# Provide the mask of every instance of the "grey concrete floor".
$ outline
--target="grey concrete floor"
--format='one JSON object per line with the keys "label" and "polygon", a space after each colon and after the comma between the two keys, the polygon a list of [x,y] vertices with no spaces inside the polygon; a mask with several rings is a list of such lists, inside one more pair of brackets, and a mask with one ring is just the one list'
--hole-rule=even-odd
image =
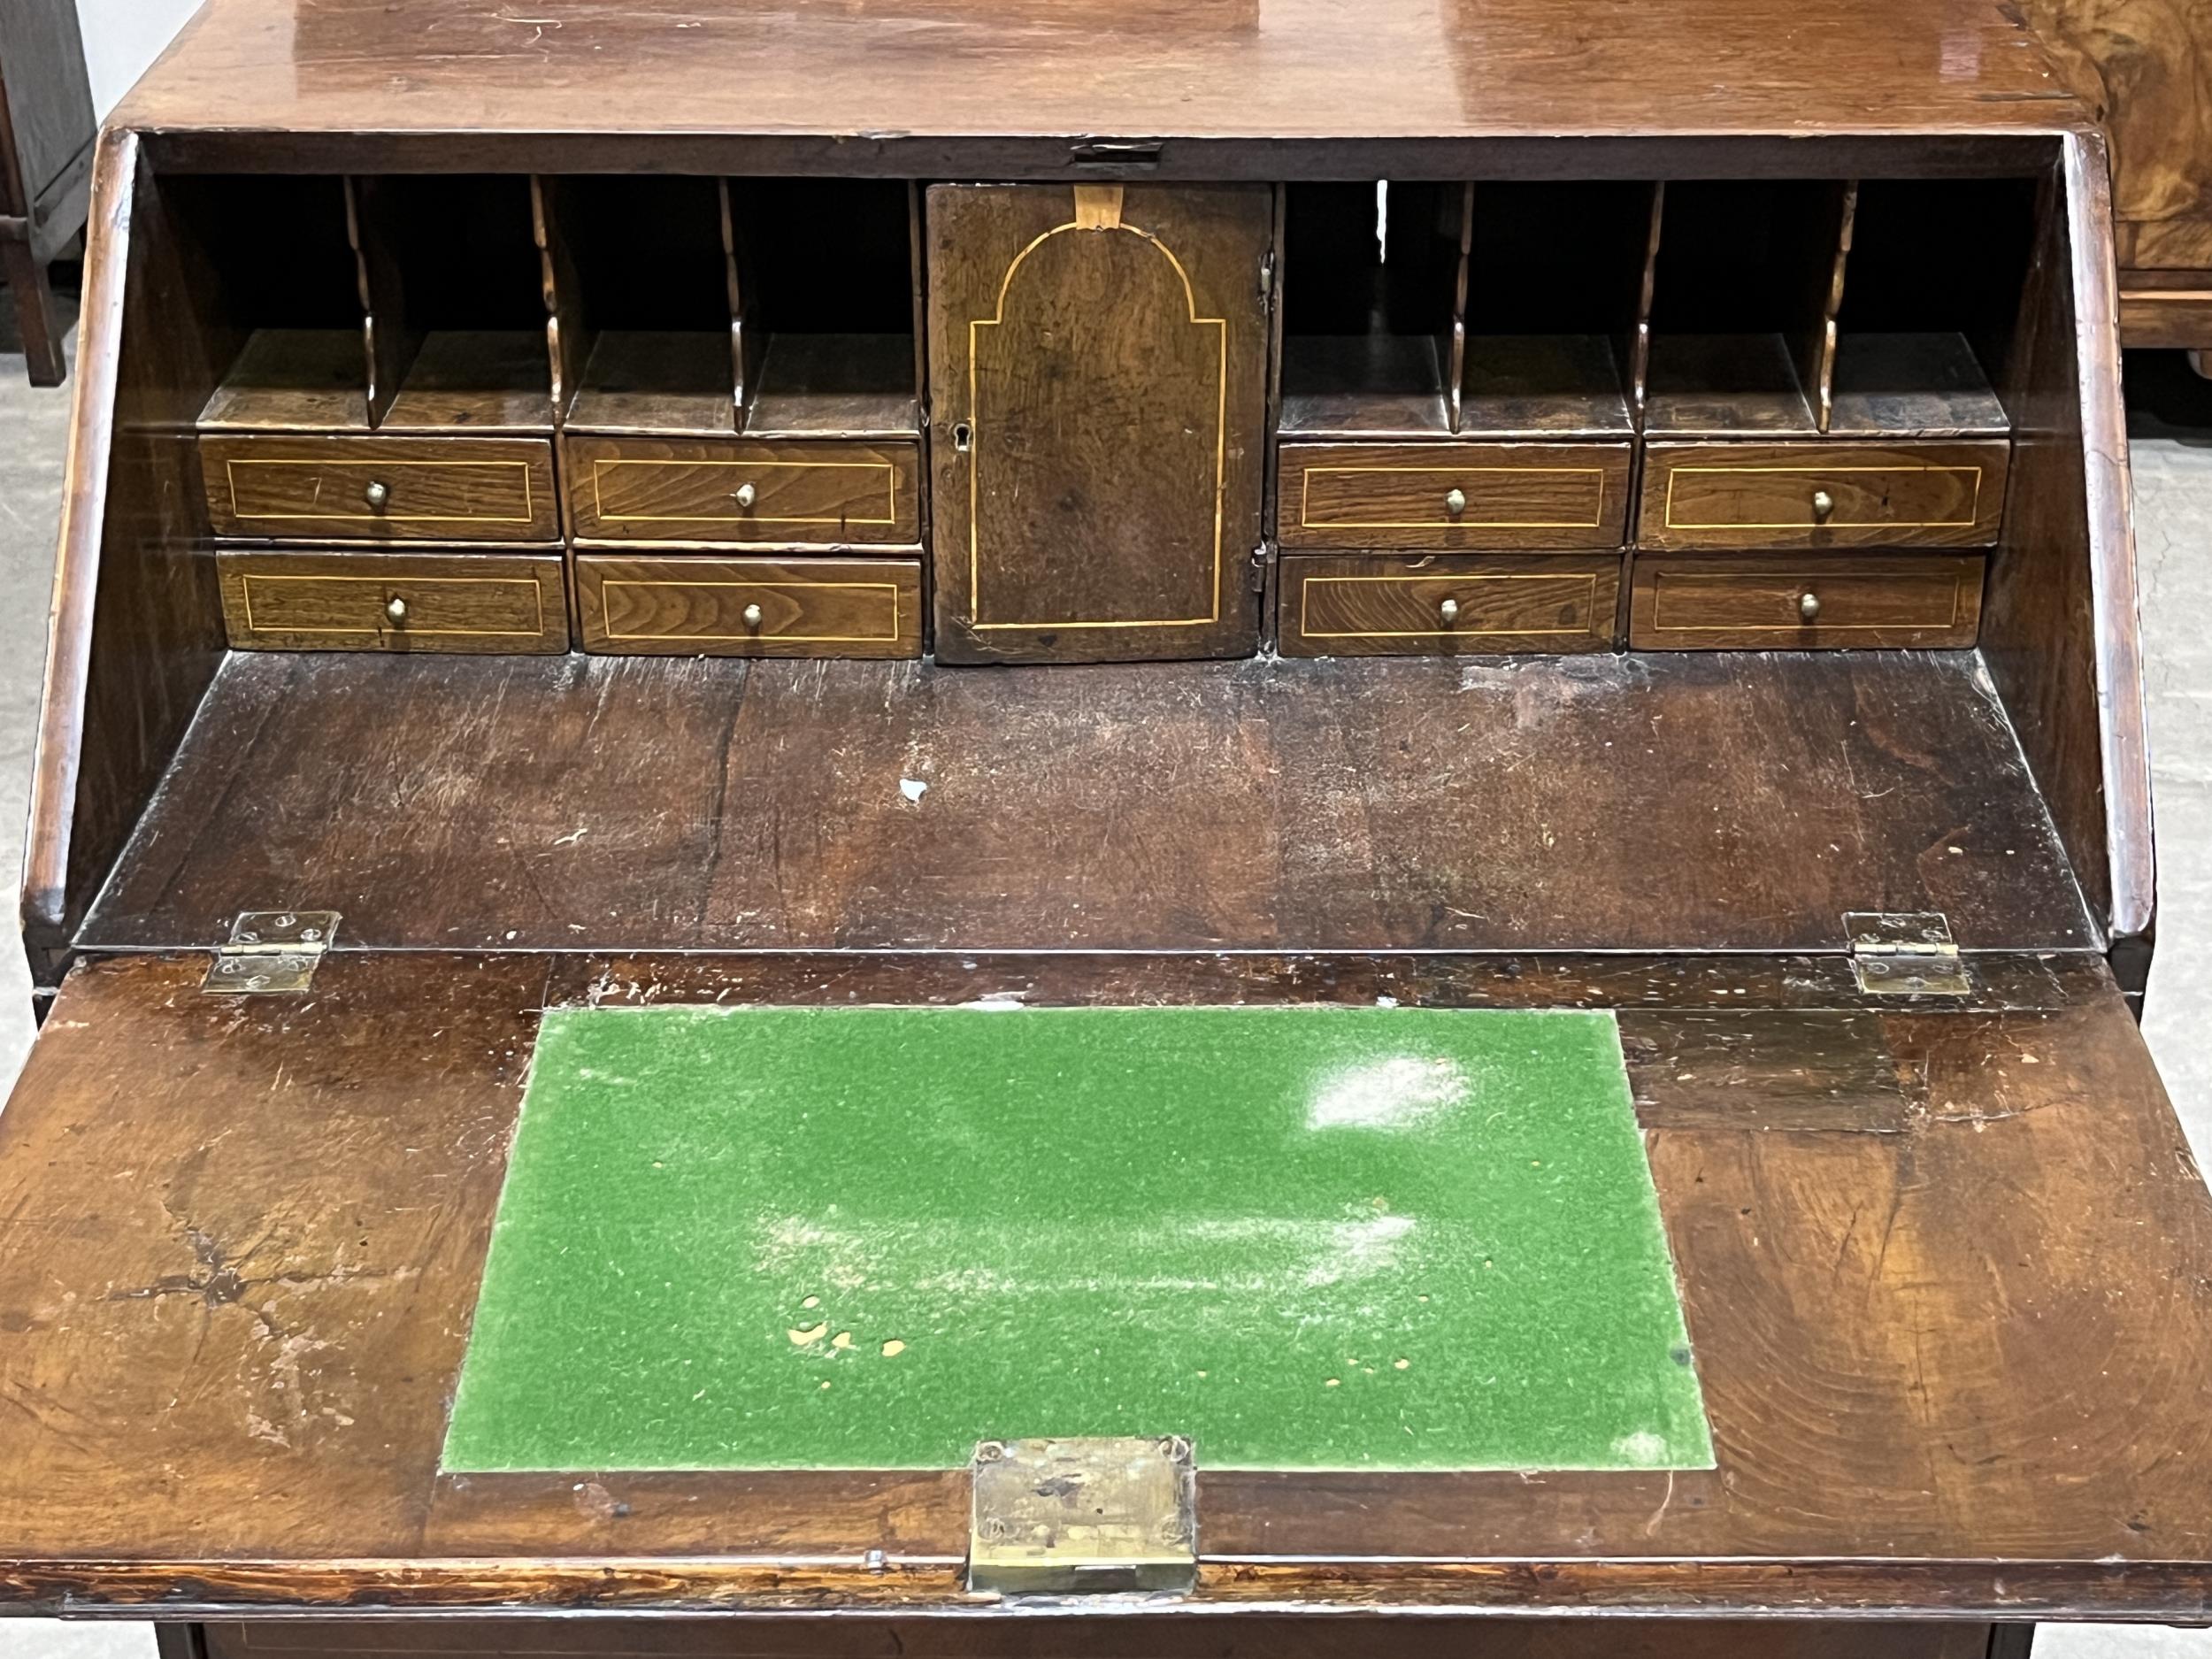
{"label": "grey concrete floor", "polygon": [[[2212,613],[2212,387],[2193,381],[2176,353],[2130,357],[2137,530],[2156,799],[2161,882],[2160,941],[2147,1004],[2145,1031],[2201,1164],[2212,1167],[2212,1047],[2195,1040],[2212,1006],[2212,633],[2203,619]],[[69,411],[67,392],[29,388],[20,357],[0,346],[0,872],[19,869]],[[153,1659],[152,1639],[142,1626],[0,1619],[0,1659]],[[2037,1640],[2038,1659],[2212,1659],[2212,1631],[2047,1626]],[[0,1079],[13,1079],[31,1037],[27,969],[13,947],[0,949]]]}

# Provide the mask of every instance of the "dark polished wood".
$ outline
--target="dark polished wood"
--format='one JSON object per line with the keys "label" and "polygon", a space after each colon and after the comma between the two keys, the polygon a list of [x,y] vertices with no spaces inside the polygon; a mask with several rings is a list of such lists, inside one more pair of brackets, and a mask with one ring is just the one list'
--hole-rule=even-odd
{"label": "dark polished wood", "polygon": [[560,558],[555,555],[471,550],[455,553],[288,549],[280,550],[227,549],[217,556],[228,638],[234,648],[254,649],[422,651],[489,653],[565,651],[569,641]]}
{"label": "dark polished wood", "polygon": [[917,560],[879,559],[642,557],[581,554],[574,561],[583,649],[602,653],[755,657],[909,658],[920,657],[923,612],[921,566]]}
{"label": "dark polished wood", "polygon": [[942,662],[1087,662],[1248,655],[1257,643],[1267,337],[1263,270],[1272,249],[1271,196],[1261,188],[933,186],[928,193],[936,652]]}
{"label": "dark polished wood", "polygon": [[[1274,1000],[1292,964],[1250,958],[1047,963],[939,956],[896,963],[359,956],[341,949],[306,1000],[202,996],[203,958],[90,963],[65,987],[0,1129],[0,1305],[19,1336],[0,1355],[18,1425],[0,1485],[10,1519],[0,1595],[31,1607],[310,1608],[958,1608],[968,1511],[964,1472],[440,1476],[437,1453],[538,1006],[607,1000]],[[1835,981],[1787,1026],[1727,994],[1793,977],[1793,964],[1609,962],[1596,975],[1655,989],[1621,1016],[1624,1041],[1651,1072],[1678,1054],[1697,1068],[1736,1032],[1767,1056],[1735,1082],[1741,1116],[1647,1105],[1652,1166],[1705,1386],[1719,1467],[1671,1474],[1201,1474],[1204,1560],[1194,1603],[1270,1610],[1381,1605],[1898,1613],[2185,1616],[2212,1597],[2212,1496],[2198,1475],[2211,1448],[2212,1311],[2193,1287],[2212,1267],[2212,1207],[2119,994],[2094,964],[1993,963],[2043,980],[2036,1004],[1876,1005]],[[1517,994],[1517,964],[1467,961],[1308,973],[1296,997],[1372,1001],[1379,973],[1418,973],[1432,1004]],[[1870,1126],[1858,1099],[1805,1100],[1806,1070],[1898,1097],[1891,1120]],[[211,1156],[217,1137],[252,1156]]]}
{"label": "dark polished wood", "polygon": [[1276,524],[1277,540],[1286,549],[1339,549],[1362,547],[1433,550],[1545,550],[1618,548],[1624,541],[1630,493],[1631,447],[1627,444],[1461,444],[1435,445],[1285,444],[1280,452],[1281,493]]}
{"label": "dark polished wood", "polygon": [[74,0],[12,0],[0,12],[0,269],[11,293],[31,384],[58,386],[66,375],[65,319],[55,303],[47,267],[86,227],[96,123]]}
{"label": "dark polished wood", "polygon": [[1975,643],[1981,609],[1985,562],[1980,557],[1939,555],[1639,555],[1632,561],[1630,645],[1638,649],[1956,649]]}
{"label": "dark polished wood", "polygon": [[[1942,910],[1970,948],[2087,948],[2094,938],[2032,779],[1973,656],[1890,653],[1168,664],[955,672],[917,664],[249,656],[227,664],[170,777],[79,941],[97,949],[213,944],[236,911],[286,905],[343,910],[349,939],[388,948],[1236,949],[1840,949],[1846,910]],[[517,803],[536,827],[517,839]]]}
{"label": "dark polished wood", "polygon": [[1284,558],[1278,649],[1286,656],[1424,655],[1468,656],[1515,652],[1560,653],[1606,649],[1612,646],[1621,568],[1619,555],[1449,555],[1417,558],[1295,555]]}

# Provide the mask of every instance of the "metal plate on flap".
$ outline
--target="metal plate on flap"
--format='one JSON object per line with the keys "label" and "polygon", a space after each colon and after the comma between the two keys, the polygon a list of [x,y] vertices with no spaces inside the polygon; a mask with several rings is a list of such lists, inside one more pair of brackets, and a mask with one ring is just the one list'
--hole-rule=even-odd
{"label": "metal plate on flap", "polygon": [[303,992],[308,988],[342,918],[336,911],[267,911],[242,913],[235,918],[229,942],[219,948],[202,987],[204,992],[220,994],[273,994]]}
{"label": "metal plate on flap", "polygon": [[1875,913],[1849,911],[1844,916],[1858,988],[1868,995],[1967,995],[1972,987],[1945,915],[1939,912]]}
{"label": "metal plate on flap", "polygon": [[970,1589],[982,1593],[1037,1594],[1112,1592],[1187,1592],[1194,1587],[1196,1569],[1194,1466],[1190,1440],[1177,1436],[985,1441],[973,1453]]}

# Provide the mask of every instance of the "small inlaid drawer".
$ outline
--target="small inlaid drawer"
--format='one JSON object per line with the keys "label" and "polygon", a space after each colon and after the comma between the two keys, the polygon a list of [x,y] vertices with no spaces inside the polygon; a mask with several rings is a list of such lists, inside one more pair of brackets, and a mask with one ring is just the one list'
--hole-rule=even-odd
{"label": "small inlaid drawer", "polygon": [[1635,557],[1632,577],[1630,646],[1640,649],[1786,649],[1862,648],[1963,648],[1976,643],[1985,561],[1979,556],[1909,555],[1825,557],[1738,556],[1720,557]]}
{"label": "small inlaid drawer", "polygon": [[1620,565],[1618,556],[1526,555],[1419,558],[1288,556],[1283,559],[1278,649],[1283,656],[1411,655],[1577,652],[1608,649],[1613,641]]}
{"label": "small inlaid drawer", "polygon": [[560,556],[478,552],[439,553],[290,549],[224,550],[216,561],[229,643],[241,649],[420,651],[485,654],[557,653],[567,649],[568,634]]}
{"label": "small inlaid drawer", "polygon": [[1778,444],[1652,444],[1647,447],[1637,538],[1639,547],[1664,549],[1909,546],[1981,547],[1994,543],[2001,520],[2010,445],[2004,439],[1970,442],[1887,445],[1813,442]]}
{"label": "small inlaid drawer", "polygon": [[220,537],[529,541],[557,540],[559,533],[550,442],[539,439],[439,439],[260,434],[206,434],[198,442],[212,529]]}
{"label": "small inlaid drawer", "polygon": [[574,534],[586,541],[780,545],[910,545],[918,542],[918,447],[912,444],[767,440],[670,440],[572,436],[565,441]]}
{"label": "small inlaid drawer", "polygon": [[585,554],[575,559],[583,646],[592,653],[805,657],[915,657],[921,652],[921,588],[919,561],[805,559],[787,562],[700,557],[644,558]]}
{"label": "small inlaid drawer", "polygon": [[1286,443],[1281,448],[1277,528],[1279,544],[1286,549],[1550,549],[1618,548],[1625,524],[1631,451],[1625,443],[1552,444],[1458,443],[1414,445]]}

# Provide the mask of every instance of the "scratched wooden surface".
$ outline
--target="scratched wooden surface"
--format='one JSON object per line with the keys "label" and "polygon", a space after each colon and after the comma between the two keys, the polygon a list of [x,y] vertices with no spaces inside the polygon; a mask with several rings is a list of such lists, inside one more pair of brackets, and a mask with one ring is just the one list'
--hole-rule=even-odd
{"label": "scratched wooden surface", "polygon": [[948,671],[915,664],[262,655],[231,659],[81,938],[94,949],[211,945],[238,911],[288,905],[341,910],[348,941],[428,949],[1842,949],[1846,910],[1942,910],[1969,948],[2086,947],[2092,935],[2044,805],[1973,655],[1871,652],[1438,660],[1371,658]]}
{"label": "scratched wooden surface", "polygon": [[1870,1005],[1818,960],[1304,963],[1284,959],[765,960],[338,955],[305,1000],[203,996],[204,958],[130,957],[85,965],[65,988],[0,1129],[0,1367],[11,1455],[0,1463],[0,1599],[30,1605],[303,1606],[917,1607],[959,1603],[968,1498],[960,1473],[441,1477],[435,1464],[538,1007],[549,1002],[748,999],[1313,1000],[1399,992],[1432,1003],[1564,996],[1630,1004],[1620,1016],[1717,1448],[1715,1471],[1668,1474],[1204,1475],[1202,1604],[1389,1603],[1853,1611],[1940,1608],[1963,1617],[2116,1614],[2200,1618],[2212,1605],[2212,1206],[2119,994],[2094,959],[1980,958],[1976,997],[1944,1009]]}

